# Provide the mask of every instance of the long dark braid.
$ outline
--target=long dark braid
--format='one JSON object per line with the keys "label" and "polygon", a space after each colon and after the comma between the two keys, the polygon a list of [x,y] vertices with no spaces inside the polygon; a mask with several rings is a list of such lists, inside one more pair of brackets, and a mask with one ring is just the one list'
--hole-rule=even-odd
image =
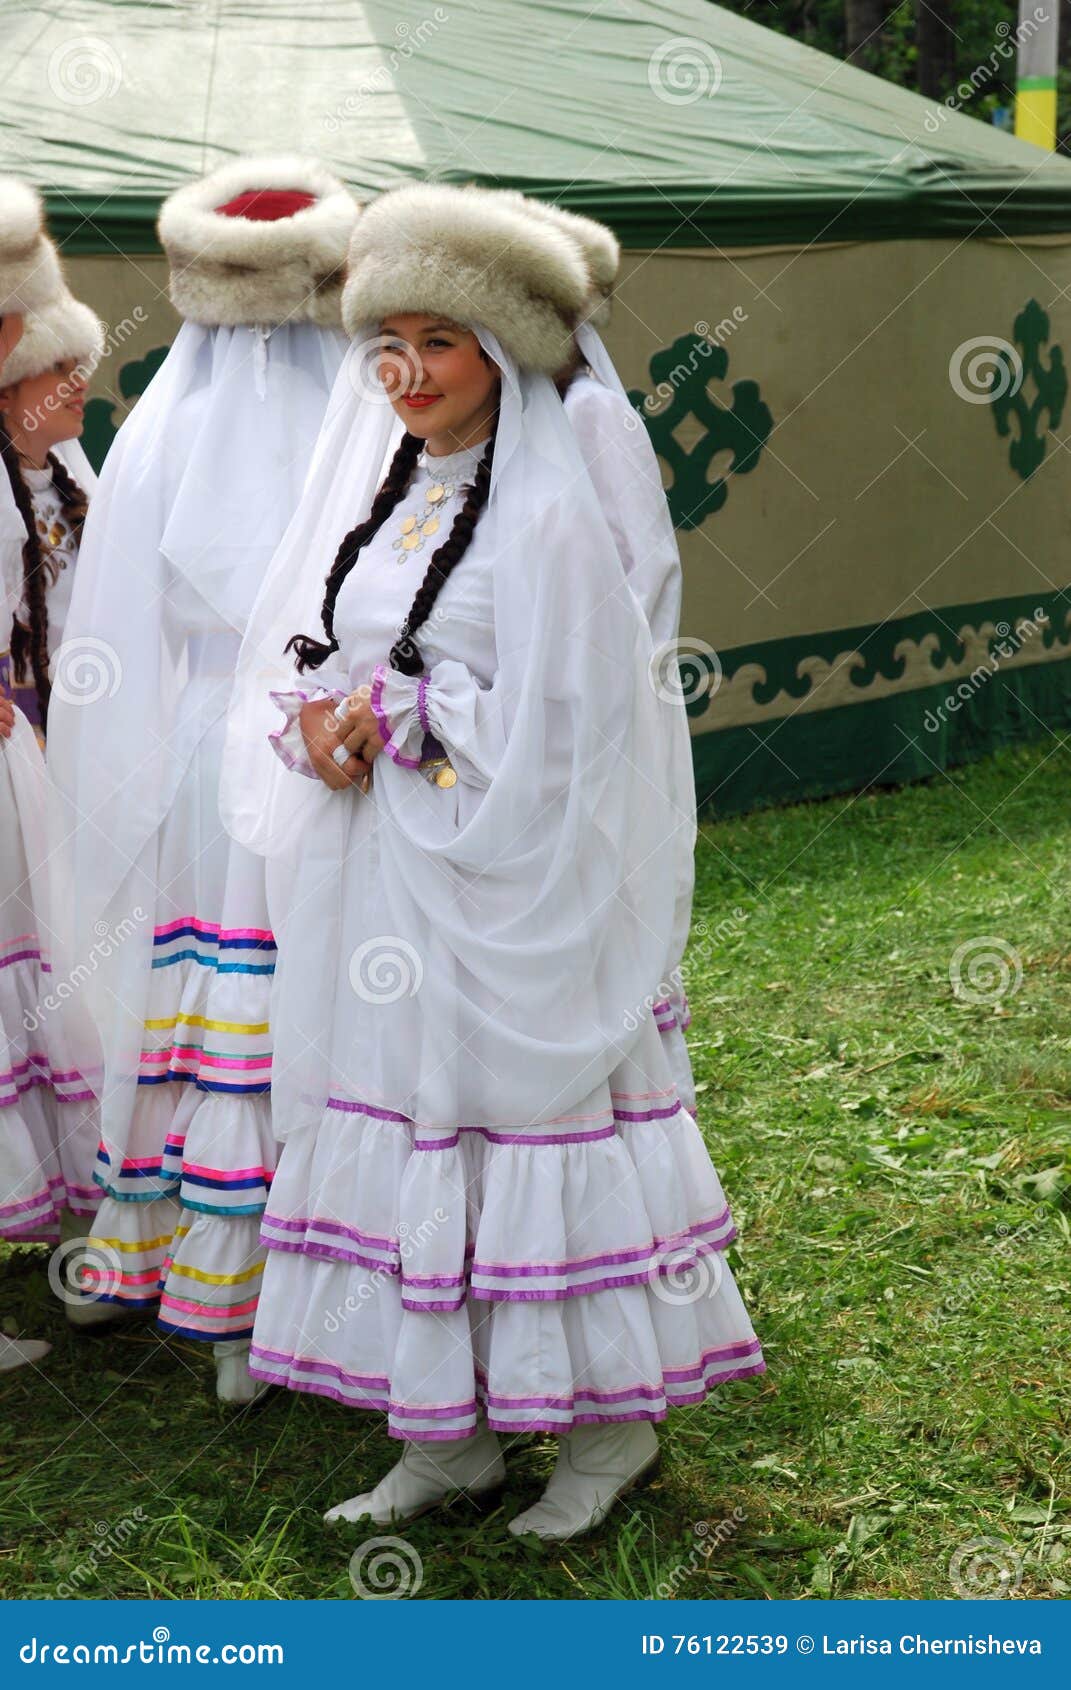
{"label": "long dark braid", "polygon": [[54,487],[62,503],[76,550],[80,547],[83,526],[88,510],[88,497],[75,480],[66,466],[55,454],[49,454],[48,460]]}
{"label": "long dark braid", "polygon": [[470,544],[477,520],[488,501],[498,416],[496,412],[490,435],[463,504],[455,516],[446,540],[437,548],[429,562],[423,582],[416,592],[410,611],[391,650],[389,661],[393,668],[407,675],[414,676],[423,673],[424,663],[413,637],[427,620],[433,610],[438,594]]}
{"label": "long dark braid", "polygon": [[0,450],[17,508],[25,526],[27,537],[23,547],[23,567],[25,598],[29,616],[29,629],[24,628],[17,620],[13,623],[10,640],[12,673],[15,682],[24,683],[30,670],[35,686],[42,729],[46,723],[50,688],[48,673],[48,620],[46,596],[46,578],[32,497],[22,475],[17,451],[4,423],[0,418]]}
{"label": "long dark braid", "polygon": [[386,476],[373,502],[368,518],[350,531],[343,539],[327,577],[321,616],[327,643],[302,635],[292,636],[284,649],[296,652],[298,672],[319,668],[340,646],[334,632],[334,610],[342,584],[354,566],[361,550],[379,530],[407,491],[423,442],[406,431],[399,443]]}
{"label": "long dark braid", "polygon": [[[334,613],[340,588],[356,562],[360,552],[382,526],[407,491],[423,441],[407,432],[402,438],[367,519],[344,537],[327,578],[321,615],[327,643],[302,635],[292,636],[285,649],[296,653],[299,673],[319,667],[340,647],[334,631]],[[435,551],[390,655],[391,666],[403,673],[417,675],[423,672],[423,661],[413,637],[430,616],[441,588],[468,548],[478,517],[488,500],[497,416],[463,505],[456,514],[447,537]]]}

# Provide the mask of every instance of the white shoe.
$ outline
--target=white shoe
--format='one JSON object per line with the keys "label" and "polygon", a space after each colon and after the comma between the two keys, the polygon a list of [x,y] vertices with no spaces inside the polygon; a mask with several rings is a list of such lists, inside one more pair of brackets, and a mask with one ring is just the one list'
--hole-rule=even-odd
{"label": "white shoe", "polygon": [[324,1516],[325,1524],[354,1523],[366,1518],[378,1525],[396,1524],[419,1516],[454,1494],[463,1493],[469,1500],[480,1498],[499,1488],[505,1480],[505,1468],[496,1434],[483,1425],[473,1437],[426,1446],[408,1441],[398,1462],[372,1492],[356,1496],[330,1509]]}
{"label": "white shoe", "polygon": [[555,1470],[540,1501],[509,1523],[508,1530],[517,1537],[531,1532],[543,1540],[564,1540],[584,1534],[600,1525],[620,1498],[657,1463],[659,1452],[658,1437],[649,1421],[579,1427],[561,1440]]}
{"label": "white shoe", "polygon": [[[83,1250],[71,1250],[65,1253],[65,1279],[62,1296],[67,1322],[77,1328],[87,1328],[118,1323],[146,1311],[131,1309],[121,1303],[104,1300],[98,1295],[80,1290],[79,1268],[90,1252]],[[95,1215],[76,1215],[65,1208],[60,1216],[60,1235],[62,1244],[66,1245],[77,1239],[89,1239],[96,1219]]]}
{"label": "white shoe", "polygon": [[120,1303],[105,1301],[91,1295],[69,1291],[64,1300],[65,1318],[71,1326],[81,1329],[117,1324],[132,1320],[148,1311],[140,1309],[132,1309]]}
{"label": "white shoe", "polygon": [[51,1346],[48,1342],[41,1340],[14,1340],[0,1333],[0,1373],[10,1372],[20,1367],[36,1363],[49,1353]]}
{"label": "white shoe", "polygon": [[213,1343],[216,1373],[216,1396],[219,1401],[239,1405],[249,1405],[264,1396],[271,1387],[268,1383],[256,1380],[249,1371],[250,1340],[230,1340]]}

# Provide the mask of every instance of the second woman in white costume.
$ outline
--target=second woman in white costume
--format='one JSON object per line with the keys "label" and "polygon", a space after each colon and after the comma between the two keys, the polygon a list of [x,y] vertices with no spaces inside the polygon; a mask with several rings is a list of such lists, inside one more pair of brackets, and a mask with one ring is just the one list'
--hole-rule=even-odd
{"label": "second woman in white costume", "polygon": [[97,1179],[104,1196],[91,1246],[106,1265],[98,1283],[101,1316],[156,1309],[163,1330],[214,1345],[218,1397],[240,1403],[257,1393],[246,1364],[263,1264],[258,1227],[276,1162],[269,1103],[271,1047],[269,997],[276,953],[262,863],[229,841],[219,818],[218,791],[225,711],[244,624],[270,557],[295,508],[345,344],[339,329],[342,265],[357,206],[338,180],[313,161],[285,158],[233,161],[164,202],[159,233],[170,263],[172,300],[185,321],[165,361],[122,429],[110,453],[86,531],[66,637],[97,677],[90,695],[54,706],[49,762],[64,799],[58,825],[74,842],[74,947],[102,928],[123,938],[88,986],[104,1047],[105,1079]]}
{"label": "second woman in white costume", "polygon": [[[224,812],[237,838],[269,854],[290,854],[295,878],[276,985],[276,1132],[286,1140],[262,1231],[270,1253],[252,1347],[256,1377],[385,1412],[403,1457],[374,1490],[338,1505],[328,1519],[400,1521],[458,1491],[485,1493],[502,1480],[499,1430],[559,1433],[559,1461],[545,1496],[510,1525],[552,1539],[590,1529],[658,1456],[653,1424],[729,1379],[762,1371],[761,1351],[722,1255],[734,1229],[717,1177],[676,1085],[649,1006],[676,910],[675,865],[695,826],[673,803],[666,765],[671,703],[650,684],[652,641],[554,386],[588,291],[574,243],[522,211],[460,189],[399,189],[365,212],[351,242],[345,321],[356,342],[338,386],[346,396],[321,439],[302,506],[274,562],[245,639],[225,765]],[[263,680],[293,630],[320,611],[325,638],[296,641],[310,683],[275,691],[287,719],[265,756]],[[393,424],[366,357],[375,336],[389,400],[407,428],[379,490],[376,471]],[[706,1275],[705,1296],[668,1295],[683,1267]]]}
{"label": "second woman in white costume", "polygon": [[[91,311],[71,297],[44,229],[39,197],[19,182],[0,180],[0,1238],[20,1242],[54,1242],[86,1232],[98,1198],[91,1179],[97,1128],[92,1044],[79,1041],[68,991],[50,970],[55,938],[46,829],[46,779],[41,753],[24,709],[25,686],[11,703],[9,638],[13,633],[22,658],[31,659],[34,718],[44,720],[50,684],[49,661],[59,644],[50,535],[38,533],[49,507],[34,478],[51,492],[54,477],[69,486],[69,473],[55,454],[81,430],[81,396],[100,348],[101,328]],[[34,1358],[48,1347],[4,1339],[0,1341],[0,1369]],[[77,1313],[77,1291],[68,1303],[68,1314]]]}

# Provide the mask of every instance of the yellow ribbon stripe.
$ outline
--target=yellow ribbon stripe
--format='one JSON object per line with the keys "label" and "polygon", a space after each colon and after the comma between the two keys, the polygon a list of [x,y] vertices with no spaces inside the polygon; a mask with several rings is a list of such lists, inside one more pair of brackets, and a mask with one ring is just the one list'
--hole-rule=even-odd
{"label": "yellow ribbon stripe", "polygon": [[169,1273],[210,1285],[235,1285],[244,1283],[262,1274],[264,1265],[260,1264],[236,1274],[231,1275],[213,1274],[182,1266],[172,1260]]}
{"label": "yellow ribbon stripe", "polygon": [[230,1032],[242,1034],[265,1034],[271,1030],[268,1022],[247,1024],[209,1019],[198,1015],[180,1014],[172,1018],[147,1020],[144,1024],[145,1030],[172,1030],[179,1024],[208,1030]]}

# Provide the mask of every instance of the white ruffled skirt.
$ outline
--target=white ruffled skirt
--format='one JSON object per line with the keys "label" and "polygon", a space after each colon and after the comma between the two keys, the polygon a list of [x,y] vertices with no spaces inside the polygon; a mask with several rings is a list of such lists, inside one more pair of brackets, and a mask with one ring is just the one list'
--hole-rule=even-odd
{"label": "white ruffled skirt", "polygon": [[144,1035],[135,1105],[123,1157],[117,1166],[101,1144],[95,1177],[103,1195],[84,1279],[99,1298],[132,1308],[157,1309],[162,1330],[205,1341],[249,1339],[265,1261],[258,1232],[276,1162],[270,1107],[271,1040],[269,1014],[276,951],[266,908],[264,863],[229,840],[219,819],[218,790],[223,722],[217,723],[202,739],[160,832],[152,968],[145,982]]}
{"label": "white ruffled skirt", "polygon": [[693,1118],[680,1100],[668,1052],[652,1017],[632,1057],[571,1118],[507,1130],[467,1126],[450,1133],[419,1128],[405,1117],[354,1098],[332,1097],[318,1128],[299,1131],[285,1143],[262,1228],[268,1259],[253,1341],[251,1370],[262,1380],[387,1413],[390,1434],[406,1440],[454,1439],[474,1432],[479,1409],[496,1430],[565,1432],[584,1423],[663,1419],[669,1407],[698,1403],[720,1383],[763,1372],[762,1353],[723,1253],[736,1234],[724,1194]]}
{"label": "white ruffled skirt", "polygon": [[0,745],[0,1194],[0,1237],[12,1241],[57,1241],[62,1210],[91,1215],[99,1198],[92,1179],[97,1114],[93,1094],[80,1071],[72,1066],[59,1034],[58,1007],[48,1008],[48,998],[55,985],[42,941],[48,922],[36,906],[28,852],[44,848],[44,773],[30,724],[18,713],[12,737]]}

